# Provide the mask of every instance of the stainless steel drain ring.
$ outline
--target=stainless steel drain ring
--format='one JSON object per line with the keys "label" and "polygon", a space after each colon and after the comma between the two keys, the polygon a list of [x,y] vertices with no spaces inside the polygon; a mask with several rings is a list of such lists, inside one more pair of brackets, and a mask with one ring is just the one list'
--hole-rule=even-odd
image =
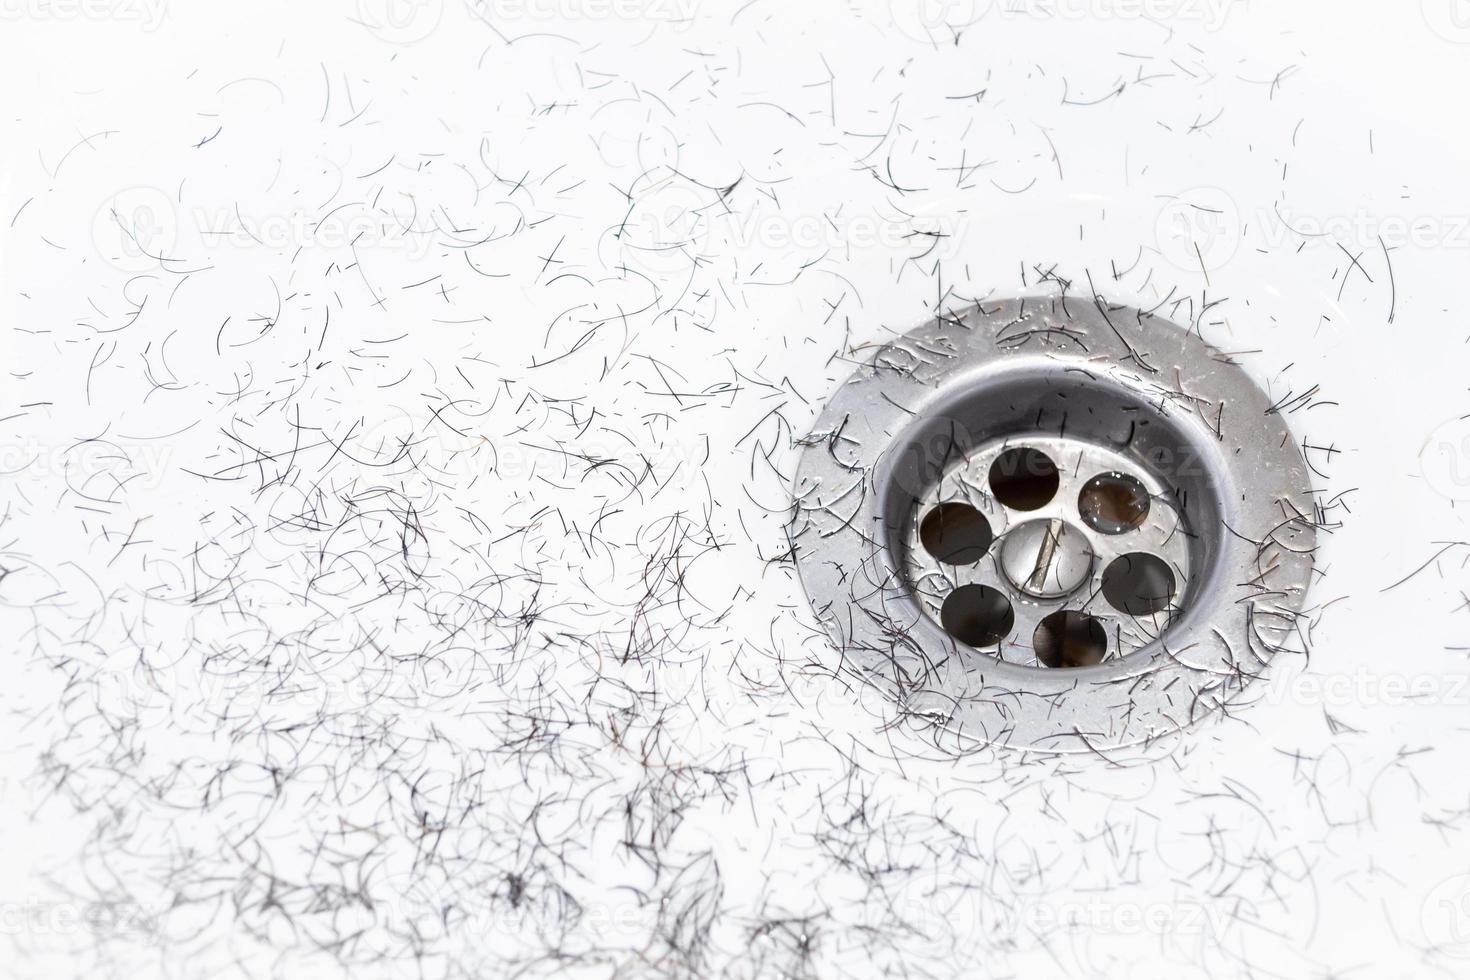
{"label": "stainless steel drain ring", "polygon": [[[843,666],[886,692],[906,714],[926,718],[962,740],[1056,751],[1083,751],[1140,743],[1183,728],[1241,692],[1295,633],[1312,566],[1316,529],[1308,467],[1282,418],[1240,368],[1194,335],[1151,314],[1071,300],[1029,299],[991,303],[933,321],[878,350],[833,396],[804,445],[796,479],[793,542],[803,585],[843,655]],[[1049,616],[1103,649],[1101,662],[1059,667],[1056,636],[1037,625]],[[1162,599],[1119,600],[1118,569],[1160,569]],[[1037,468],[1012,490],[993,467],[1028,457]]]}

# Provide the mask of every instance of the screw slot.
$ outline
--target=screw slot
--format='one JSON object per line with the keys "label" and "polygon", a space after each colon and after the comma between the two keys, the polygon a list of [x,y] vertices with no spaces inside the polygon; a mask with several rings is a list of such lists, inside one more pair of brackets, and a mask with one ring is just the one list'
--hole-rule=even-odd
{"label": "screw slot", "polygon": [[1076,590],[1091,576],[1095,557],[1083,533],[1060,519],[1038,519],[1021,524],[1006,534],[1000,552],[1000,565],[1009,582],[1024,594],[1039,598],[1059,598]]}

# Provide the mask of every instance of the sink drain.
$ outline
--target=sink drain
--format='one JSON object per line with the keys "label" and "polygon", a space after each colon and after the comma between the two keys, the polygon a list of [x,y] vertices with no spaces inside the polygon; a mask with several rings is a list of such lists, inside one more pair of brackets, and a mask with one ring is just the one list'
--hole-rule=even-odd
{"label": "sink drain", "polygon": [[928,718],[965,739],[1065,751],[1137,743],[1183,727],[1239,692],[1293,633],[1310,573],[1317,526],[1304,458],[1270,401],[1230,360],[1178,326],[1136,310],[1053,300],[1015,300],[940,318],[885,346],[840,388],[806,441],[798,470],[793,538],[804,587],[845,656],[845,665],[888,693],[906,712]]}
{"label": "sink drain", "polygon": [[[943,625],[945,605],[963,601],[963,586],[984,584],[1003,593],[1009,601],[1017,643],[1005,638],[993,644],[996,657],[1012,663],[1049,666],[1032,641],[1043,621],[1059,611],[1069,610],[1107,634],[1107,648],[1090,660],[1098,663],[1132,653],[1160,637],[1173,618],[1190,579],[1190,534],[1166,478],[1118,448],[1096,445],[1072,436],[1017,434],[963,453],[915,504],[902,567],[922,607]],[[992,546],[979,550],[980,528],[990,536]],[[973,542],[957,554],[951,546],[956,538]]]}

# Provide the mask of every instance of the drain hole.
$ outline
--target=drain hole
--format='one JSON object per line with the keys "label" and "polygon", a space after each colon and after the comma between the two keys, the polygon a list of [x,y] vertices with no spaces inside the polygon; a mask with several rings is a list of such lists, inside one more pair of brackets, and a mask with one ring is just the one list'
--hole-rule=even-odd
{"label": "drain hole", "polygon": [[1079,494],[1078,505],[1083,520],[1092,528],[1106,534],[1120,534],[1139,527],[1147,517],[1150,507],[1149,493],[1140,481],[1130,475],[1117,472],[1109,472],[1094,477],[1085,484]]}
{"label": "drain hole", "polygon": [[972,647],[995,647],[1008,636],[1014,623],[1014,612],[1008,599],[997,590],[984,585],[965,585],[954,590],[945,600],[941,609],[941,622],[945,630],[956,639]]}
{"label": "drain hole", "polygon": [[1000,503],[1015,510],[1030,511],[1043,507],[1054,497],[1059,485],[1059,474],[1054,462],[1045,454],[1033,448],[1019,447],[1006,450],[997,457],[989,470],[989,481],[992,494]]}
{"label": "drain hole", "polygon": [[1072,610],[1063,610],[1048,615],[1038,624],[1033,637],[1033,646],[1038,661],[1048,668],[1066,668],[1090,666],[1100,663],[1107,652],[1107,637],[1102,623],[1091,616]]}
{"label": "drain hole", "polygon": [[1167,609],[1171,603],[1176,585],[1174,574],[1163,560],[1153,555],[1144,553],[1132,553],[1118,558],[1108,565],[1102,576],[1101,591],[1109,603],[1119,610],[1133,616],[1149,615]]}
{"label": "drain hole", "polygon": [[993,530],[984,515],[970,505],[957,502],[942,503],[928,512],[920,524],[920,540],[925,550],[938,561],[953,565],[969,565],[978,562],[988,550],[993,540]]}

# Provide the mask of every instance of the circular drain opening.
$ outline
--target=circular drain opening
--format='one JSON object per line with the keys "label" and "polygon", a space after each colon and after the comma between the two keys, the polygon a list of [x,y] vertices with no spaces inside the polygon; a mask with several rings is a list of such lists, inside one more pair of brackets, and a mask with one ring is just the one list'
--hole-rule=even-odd
{"label": "circular drain opening", "polygon": [[966,585],[952,591],[942,604],[941,617],[945,630],[953,637],[970,646],[980,648],[995,647],[1009,636],[1015,620],[1012,604],[1002,593],[990,587],[981,585]]}
{"label": "circular drain opening", "polygon": [[1032,641],[1038,662],[1050,669],[1093,666],[1102,662],[1107,652],[1107,635],[1102,623],[1091,616],[1072,610],[1064,610],[1048,615],[1038,624]]}
{"label": "circular drain opening", "polygon": [[939,562],[952,565],[973,564],[981,560],[989,549],[993,540],[993,532],[984,515],[970,505],[957,502],[946,502],[929,510],[920,526],[920,537],[924,550]]}
{"label": "circular drain opening", "polygon": [[1230,359],[1190,332],[1138,310],[1059,299],[1006,301],[946,314],[883,346],[834,394],[802,450],[794,491],[793,553],[812,604],[843,653],[837,663],[888,693],[905,716],[923,716],[962,738],[1053,750],[1086,750],[1147,741],[1188,724],[1260,675],[1275,644],[1294,644],[1316,538],[1315,503],[1300,447],[1269,399]]}
{"label": "circular drain opening", "polygon": [[1115,609],[1135,617],[1153,616],[1166,610],[1171,606],[1176,590],[1176,579],[1168,564],[1153,554],[1135,552],[1121,556],[1110,563],[1103,573],[1101,583],[1102,594]]}
{"label": "circular drain opening", "polygon": [[1021,511],[1033,511],[1043,507],[1053,499],[1059,486],[1060,476],[1055,463],[1044,453],[1032,447],[1018,447],[1006,450],[998,455],[989,470],[988,480],[992,495],[1004,506]]}
{"label": "circular drain opening", "polygon": [[1110,472],[1092,477],[1081,489],[1078,499],[1078,508],[1085,523],[1103,534],[1121,534],[1140,527],[1148,516],[1150,509],[1150,498],[1146,487],[1136,478],[1126,473]]}

